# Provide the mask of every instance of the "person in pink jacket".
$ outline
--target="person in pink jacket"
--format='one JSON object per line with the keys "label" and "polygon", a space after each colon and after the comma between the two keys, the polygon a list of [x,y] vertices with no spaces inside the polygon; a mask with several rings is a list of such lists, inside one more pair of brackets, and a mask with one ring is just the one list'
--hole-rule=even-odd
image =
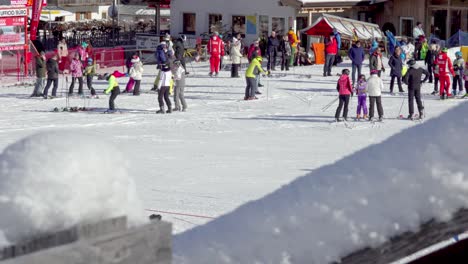
{"label": "person in pink jacket", "polygon": [[339,93],[339,103],[335,116],[335,120],[338,122],[342,121],[340,118],[341,111],[344,105],[343,113],[343,117],[345,121],[347,121],[348,107],[350,98],[350,94],[351,96],[353,95],[353,91],[351,81],[349,77],[349,75],[350,71],[347,69],[343,69],[340,77],[337,83],[337,89]]}
{"label": "person in pink jacket", "polygon": [[82,63],[80,59],[80,54],[76,53],[71,63],[70,64],[70,71],[72,76],[72,80],[71,84],[69,88],[69,95],[72,95],[74,90],[75,82],[78,78],[79,86],[78,93],[79,95],[83,95],[83,70],[84,68]]}

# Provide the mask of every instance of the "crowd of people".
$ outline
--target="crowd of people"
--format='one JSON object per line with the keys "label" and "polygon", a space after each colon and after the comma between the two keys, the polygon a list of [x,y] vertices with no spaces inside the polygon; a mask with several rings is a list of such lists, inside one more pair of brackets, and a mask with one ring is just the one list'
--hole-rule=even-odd
{"label": "crowd of people", "polygon": [[[433,94],[439,93],[441,99],[449,98],[462,93],[464,89],[468,89],[468,62],[464,63],[461,52],[456,52],[456,58],[453,62],[447,55],[447,49],[434,40],[428,45],[420,22],[413,30],[416,45],[404,38],[398,42],[389,32],[385,32],[390,40],[390,49],[392,53],[389,57],[388,64],[391,78],[389,90],[393,95],[395,82],[400,93],[404,93],[403,82],[408,86],[409,118],[423,118],[424,114],[420,91],[421,83],[427,80],[435,85]],[[267,76],[277,69],[278,59],[281,71],[289,71],[290,67],[300,65],[300,42],[291,27],[287,34],[279,36],[273,30],[266,41],[266,47],[262,50],[261,39],[257,39],[247,47],[242,40],[241,34],[235,34],[227,44],[217,32],[213,33],[207,44],[210,65],[209,76],[216,77],[222,68],[223,57],[229,54],[231,61],[231,78],[240,78],[239,72],[243,56],[247,56],[248,64],[245,74],[246,84],[244,100],[255,100],[260,93],[261,76]],[[349,97],[356,93],[358,98],[357,119],[374,120],[374,105],[377,105],[378,119],[383,120],[383,112],[381,96],[383,88],[382,75],[386,70],[381,50],[375,40],[367,53],[364,49],[360,40],[356,39],[348,52],[351,63],[351,72],[347,69],[343,70],[337,84],[339,104],[335,114],[336,121],[347,120]],[[152,90],[158,93],[159,109],[156,113],[170,113],[174,111],[187,111],[187,106],[184,96],[185,76],[190,74],[187,70],[185,59],[185,48],[186,36],[181,35],[173,41],[167,34],[156,49],[155,54],[158,72]],[[32,96],[42,96],[47,99],[57,97],[58,78],[59,72],[65,71],[64,66],[69,54],[65,40],[60,42],[55,53],[47,62],[43,51],[36,58],[36,68],[37,80]],[[97,97],[93,84],[93,79],[96,74],[96,65],[89,53],[93,51],[89,43],[83,42],[78,48],[68,67],[72,78],[67,96],[73,96],[75,83],[78,83],[78,95],[83,95],[84,76],[92,97]],[[143,71],[143,66],[137,52],[126,60],[127,73],[114,72],[103,76],[108,82],[108,87],[104,92],[112,94],[109,98],[109,111],[115,111],[115,99],[121,92],[117,79],[127,75],[129,79],[122,93],[131,93],[136,96],[140,95],[140,88]],[[332,70],[341,49],[341,34],[334,29],[324,40],[325,50],[324,77],[332,76]],[[361,68],[366,60],[366,52],[368,57],[370,78],[366,80]],[[413,104],[416,99],[419,114],[415,117]],[[171,106],[170,93],[174,95],[175,109]],[[424,61],[426,68],[418,67],[416,61]],[[267,57],[266,69],[262,68],[263,57]],[[450,75],[453,76],[452,90],[450,91]],[[53,85],[52,94],[48,96],[48,89]],[[369,97],[369,112],[367,106],[366,97]],[[47,84],[43,87],[47,79]]]}
{"label": "crowd of people", "polygon": [[[468,97],[468,62],[464,61],[460,50],[455,53],[456,59],[452,62],[448,55],[447,47],[442,47],[438,39],[433,39],[429,47],[421,25],[419,21],[413,31],[413,36],[416,41],[416,45],[404,37],[400,42],[396,41],[390,32],[385,32],[390,40],[391,54],[388,61],[391,77],[389,90],[390,94],[394,94],[394,86],[396,81],[400,93],[405,92],[401,83],[407,84],[408,90],[408,119],[424,118],[424,107],[421,97],[421,84],[427,81],[434,84],[433,95],[439,94],[441,100],[460,95],[465,91],[464,97]],[[380,121],[383,120],[383,111],[381,99],[381,93],[384,88],[381,76],[385,69],[380,48],[376,46],[371,48],[369,58],[369,65],[370,77],[366,82],[365,75],[361,74],[363,62],[365,58],[365,51],[361,46],[361,42],[357,39],[349,51],[348,55],[352,63],[351,79],[349,69],[343,70],[337,85],[337,89],[339,93],[339,104],[335,116],[336,121],[347,120],[349,97],[358,94],[357,119],[363,118],[373,120],[374,115],[372,108],[376,102]],[[330,69],[337,50],[336,32],[332,32],[325,49],[327,54],[324,69],[324,76],[331,76]],[[368,115],[366,103],[367,92],[370,100],[370,110]],[[416,101],[419,113],[415,116],[414,101]],[[424,61],[425,67],[418,66],[416,61]],[[453,76],[453,83],[451,89],[450,76]],[[359,78],[356,84],[356,72]]]}

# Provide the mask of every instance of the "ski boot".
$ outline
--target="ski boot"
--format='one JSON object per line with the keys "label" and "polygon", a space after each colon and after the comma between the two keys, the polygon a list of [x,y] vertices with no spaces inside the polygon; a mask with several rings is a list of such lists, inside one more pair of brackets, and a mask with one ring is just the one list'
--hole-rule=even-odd
{"label": "ski boot", "polygon": [[356,120],[360,120],[361,118],[362,117],[358,114],[356,117]]}
{"label": "ski boot", "polygon": [[430,94],[432,95],[436,95],[438,92],[439,91],[434,91]]}
{"label": "ski boot", "polygon": [[170,106],[169,106],[167,111],[165,112],[168,114],[172,113],[172,110]]}
{"label": "ski boot", "polygon": [[447,99],[445,97],[445,94],[442,94],[440,97],[441,100]]}
{"label": "ski boot", "polygon": [[160,110],[156,111],[156,114],[165,114],[166,113],[164,109],[162,107]]}

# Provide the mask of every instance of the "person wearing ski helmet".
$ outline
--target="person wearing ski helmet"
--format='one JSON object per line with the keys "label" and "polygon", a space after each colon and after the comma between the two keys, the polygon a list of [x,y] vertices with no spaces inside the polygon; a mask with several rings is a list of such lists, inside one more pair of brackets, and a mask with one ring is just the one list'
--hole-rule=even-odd
{"label": "person wearing ski helmet", "polygon": [[350,78],[349,76],[350,72],[348,69],[343,69],[340,77],[337,83],[337,90],[339,93],[339,104],[336,111],[335,115],[335,119],[337,122],[342,121],[340,118],[341,111],[343,108],[343,117],[345,121],[347,121],[348,109],[349,102],[350,96],[354,95],[353,94],[353,90]]}
{"label": "person wearing ski helmet", "polygon": [[[413,58],[407,62],[409,68],[402,81],[408,86],[408,102],[409,112],[408,119],[414,120],[414,99],[416,99],[418,109],[419,113],[419,118],[422,119],[424,115],[423,111],[424,107],[421,100],[421,84],[429,79],[429,75],[428,71],[420,67],[416,67],[416,62]],[[424,75],[424,79],[422,79],[422,75]]]}
{"label": "person wearing ski helmet", "polygon": [[450,78],[449,73],[453,76],[455,75],[451,60],[448,56],[447,54],[448,48],[444,47],[437,57],[436,62],[436,66],[437,64],[439,72],[440,90],[440,97],[442,100],[452,96],[450,93]]}
{"label": "person wearing ski helmet", "polygon": [[245,74],[246,78],[246,84],[245,95],[244,100],[252,100],[259,99],[255,96],[257,89],[257,81],[256,76],[261,73],[266,76],[269,72],[264,70],[261,65],[262,61],[262,57],[260,56],[256,56],[258,57],[253,58],[247,69]]}
{"label": "person wearing ski helmet", "polygon": [[464,67],[465,61],[464,63],[463,55],[461,51],[457,51],[455,54],[456,58],[453,64],[454,71],[455,75],[453,75],[453,80],[452,89],[453,95],[457,95],[457,85],[459,90],[459,94],[461,94],[463,90],[463,77]]}
{"label": "person wearing ski helmet", "polygon": [[108,86],[104,93],[107,94],[111,93],[111,95],[109,98],[109,107],[108,111],[111,112],[115,111],[115,104],[114,102],[117,97],[120,93],[120,90],[119,85],[116,78],[118,77],[114,75],[117,73],[115,72],[106,76],[105,77],[108,82]]}
{"label": "person wearing ski helmet", "polygon": [[84,70],[84,76],[86,76],[87,86],[88,88],[91,92],[91,96],[95,98],[96,94],[94,87],[93,89],[93,78],[96,73],[96,68],[92,58],[88,58],[87,60],[87,64]]}
{"label": "person wearing ski helmet", "polygon": [[207,50],[210,55],[210,71],[209,75],[211,76],[215,75],[216,76],[219,74],[221,59],[222,56],[224,56],[225,52],[224,42],[223,41],[220,37],[218,32],[214,32],[212,37],[210,39],[207,46]]}

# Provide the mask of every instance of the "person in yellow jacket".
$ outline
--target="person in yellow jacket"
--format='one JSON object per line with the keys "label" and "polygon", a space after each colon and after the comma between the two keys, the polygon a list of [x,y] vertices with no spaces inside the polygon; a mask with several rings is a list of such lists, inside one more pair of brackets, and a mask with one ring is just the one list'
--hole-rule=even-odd
{"label": "person in yellow jacket", "polygon": [[114,112],[115,110],[115,106],[114,101],[119,94],[120,94],[120,90],[119,85],[115,76],[113,75],[115,74],[111,74],[107,76],[106,79],[108,82],[109,83],[107,88],[104,93],[107,94],[111,93],[110,97],[109,98],[109,112]]}
{"label": "person in yellow jacket", "polygon": [[290,66],[293,66],[297,52],[297,44],[301,41],[299,41],[295,32],[294,32],[292,27],[291,27],[288,32],[288,39],[292,49],[290,60]]}
{"label": "person in yellow jacket", "polygon": [[261,65],[262,61],[262,57],[260,56],[256,56],[258,57],[253,58],[246,71],[246,87],[244,100],[253,100],[258,99],[255,95],[256,90],[257,92],[257,83],[256,76],[260,74],[261,72],[264,76],[268,74],[269,74],[269,72],[264,70]]}

